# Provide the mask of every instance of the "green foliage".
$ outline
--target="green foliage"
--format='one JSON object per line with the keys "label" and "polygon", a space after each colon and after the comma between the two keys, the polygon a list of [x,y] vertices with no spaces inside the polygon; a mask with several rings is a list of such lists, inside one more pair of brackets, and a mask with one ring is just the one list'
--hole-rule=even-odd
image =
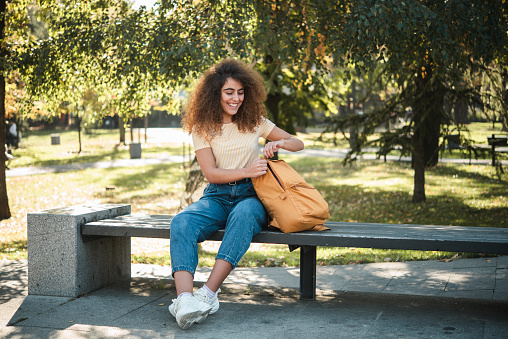
{"label": "green foliage", "polygon": [[506,27],[507,23],[506,10],[502,1],[488,2],[478,0],[426,1],[360,0],[356,1],[341,1],[330,9],[322,19],[328,27],[328,36],[332,42],[331,51],[335,60],[353,59],[358,62],[358,67],[370,67],[376,60],[385,61],[394,74],[410,67],[419,72],[423,61],[431,65],[435,73],[448,74],[470,67],[472,61],[482,61],[487,64],[506,51]]}
{"label": "green foliage", "polygon": [[364,73],[373,69],[380,61],[398,86],[398,91],[387,102],[386,106],[362,117],[340,117],[332,122],[333,129],[342,131],[347,128],[354,131],[361,130],[346,161],[355,159],[354,154],[361,153],[362,146],[366,146],[368,137],[382,120],[394,113],[399,115],[407,109],[413,109],[411,124],[390,132],[374,142],[381,144],[379,156],[385,154],[396,146],[405,147],[404,152],[413,154],[415,174],[413,202],[425,202],[425,167],[436,166],[439,149],[439,141],[443,129],[439,126],[451,123],[450,112],[444,109],[446,98],[452,102],[468,99],[471,104],[476,96],[476,85],[463,88],[465,74],[476,74],[501,56],[506,55],[508,19],[504,5],[500,2],[486,2],[473,0],[437,1],[389,1],[358,0],[340,2],[330,8],[323,23],[327,29],[327,42],[334,64],[354,63],[356,70]]}
{"label": "green foliage", "polygon": [[486,64],[506,48],[506,17],[499,2],[488,3],[461,0],[436,2],[372,0],[291,2],[287,1],[179,1],[163,1],[154,9],[131,10],[128,1],[95,0],[76,6],[74,1],[40,3],[38,15],[47,19],[50,39],[31,40],[18,49],[18,64],[29,81],[30,93],[55,105],[78,88],[92,89],[108,99],[109,106],[124,117],[142,116],[146,111],[149,98],[173,98],[175,93],[212,64],[227,56],[238,57],[258,66],[265,77],[270,99],[275,101],[269,111],[281,127],[290,129],[295,122],[305,125],[314,108],[331,110],[322,82],[325,67],[331,63],[337,66],[353,62],[357,70],[374,69],[379,61],[392,76],[399,75],[401,84],[416,73],[428,71],[424,67],[431,68],[434,76],[457,77],[474,62],[481,60]]}
{"label": "green foliage", "polygon": [[162,0],[156,10],[131,10],[125,1],[88,1],[84,6],[75,6],[73,1],[59,3],[40,2],[38,14],[48,21],[50,38],[27,42],[17,50],[18,65],[29,84],[27,88],[35,100],[43,100],[53,114],[61,101],[77,101],[68,96],[80,97],[87,90],[95,90],[112,111],[128,118],[142,116],[147,109],[148,99],[156,98],[170,105],[180,87],[186,86],[207,67],[227,56],[242,58],[262,68],[272,64],[275,68],[265,73],[269,92],[283,95],[272,107],[272,117],[281,127],[292,130],[295,122],[305,125],[315,107],[324,107],[319,68],[313,70],[311,66],[324,64],[322,51],[317,50],[324,43],[324,36],[312,27],[317,15],[313,6],[297,2],[253,2],[183,1],[176,3]]}
{"label": "green foliage", "polygon": [[[385,99],[386,106],[375,109],[361,117],[351,116],[344,122],[344,116],[333,122],[332,131],[344,130],[341,124],[360,133],[353,144],[355,153],[369,140],[369,133],[394,112],[403,113],[407,107],[415,111],[412,125],[399,131],[393,131],[377,141],[385,153],[396,143],[402,144],[412,132],[412,150],[417,160],[415,168],[419,174],[414,186],[424,190],[422,166],[435,164],[441,130],[439,125],[448,122],[449,117],[443,109],[445,93],[457,98],[465,92],[474,97],[472,90],[459,88],[466,71],[476,74],[478,70],[507,54],[507,18],[504,2],[475,0],[403,1],[383,0],[325,1],[178,1],[161,0],[156,9],[131,9],[129,1],[93,0],[85,2],[68,1],[39,1],[37,15],[47,23],[49,37],[27,38],[19,43],[10,42],[15,68],[19,69],[27,82],[28,102],[43,101],[51,114],[56,114],[61,101],[77,103],[88,90],[94,91],[104,105],[99,114],[118,114],[128,121],[147,112],[149,99],[158,99],[176,111],[179,107],[177,99],[179,90],[188,86],[203,70],[225,56],[240,58],[254,65],[264,74],[268,91],[267,107],[273,120],[281,127],[293,133],[295,123],[305,125],[316,108],[332,115],[337,109],[334,105],[333,88],[327,87],[328,71],[343,67],[345,77],[361,78],[373,74],[378,83],[365,81],[365,89],[396,85],[398,92]],[[380,71],[384,74],[382,79],[375,74]]]}

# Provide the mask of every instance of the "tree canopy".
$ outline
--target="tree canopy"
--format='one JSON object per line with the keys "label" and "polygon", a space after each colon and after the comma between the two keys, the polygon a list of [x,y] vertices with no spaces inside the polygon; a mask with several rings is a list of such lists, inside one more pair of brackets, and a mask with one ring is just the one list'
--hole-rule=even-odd
{"label": "tree canopy", "polygon": [[[466,74],[475,74],[507,55],[507,16],[504,1],[487,2],[471,0],[433,1],[360,1],[342,1],[330,7],[326,16],[320,22],[327,31],[327,55],[331,55],[334,65],[352,61],[359,72],[370,69],[377,63],[382,63],[399,88],[395,96],[388,101],[388,105],[361,118],[337,119],[336,123],[343,129],[359,122],[365,126],[364,134],[370,133],[381,118],[388,118],[392,113],[408,108],[413,109],[413,118],[410,127],[386,135],[379,140],[382,152],[388,151],[393,143],[408,145],[413,154],[415,174],[415,187],[413,201],[425,201],[424,180],[424,168],[436,164],[441,125],[449,122],[444,110],[445,95],[457,96],[468,92],[459,90]],[[366,140],[365,135],[358,140]],[[405,142],[410,137],[411,143]]]}
{"label": "tree canopy", "polygon": [[[358,117],[353,115],[345,119],[339,116],[332,123],[341,128],[352,127],[352,123],[361,123],[365,126],[353,151],[359,151],[371,127],[396,110],[411,108],[414,113],[410,127],[380,139],[381,149],[386,150],[390,142],[397,142],[410,136],[415,168],[415,184],[414,201],[424,201],[424,168],[434,162],[441,126],[446,120],[443,104],[446,93],[459,94],[458,89],[466,74],[476,74],[503,62],[505,73],[507,62],[507,22],[506,1],[456,0],[425,1],[421,0],[324,0],[290,1],[286,0],[184,1],[161,0],[154,8],[134,10],[128,0],[50,1],[39,0],[31,3],[21,1],[2,8],[8,40],[2,37],[2,76],[16,69],[26,82],[26,102],[44,101],[51,112],[75,94],[95,90],[100,99],[125,118],[143,115],[150,99],[159,99],[170,104],[181,87],[190,85],[203,70],[224,57],[240,58],[255,66],[264,76],[268,93],[267,108],[274,122],[292,132],[296,122],[303,123],[309,118],[314,108],[335,113],[332,78],[339,71],[345,77],[367,77],[381,73],[385,84],[391,82],[398,90],[383,107]],[[36,28],[45,34],[28,34]]]}

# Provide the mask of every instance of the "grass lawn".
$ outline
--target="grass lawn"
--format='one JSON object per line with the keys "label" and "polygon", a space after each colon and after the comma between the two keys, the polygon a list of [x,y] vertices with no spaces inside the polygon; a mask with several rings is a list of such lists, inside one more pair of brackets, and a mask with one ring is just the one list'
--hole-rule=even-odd
{"label": "grass lawn", "polygon": [[[408,164],[377,161],[364,161],[348,167],[342,166],[341,159],[321,158],[308,158],[292,155],[284,157],[307,181],[318,188],[330,205],[331,221],[342,221],[504,227],[508,227],[508,173],[499,177],[491,166],[441,165],[426,171],[426,191],[428,202],[421,204],[411,203],[413,184],[413,172]],[[26,216],[28,212],[89,202],[131,204],[133,213],[162,214],[173,214],[178,211],[181,194],[185,185],[186,172],[181,163],[129,168],[92,169],[54,174],[7,178],[7,186],[12,219],[0,221],[0,258],[15,259],[26,258]],[[77,132],[61,133],[62,146],[49,146],[51,132],[30,135],[25,141],[24,146],[14,152],[18,163],[43,165],[69,162],[128,158],[128,151],[117,146],[118,133],[98,131],[83,143],[86,154],[78,156],[72,151],[77,150]],[[467,255],[455,253],[365,249],[357,248],[318,248],[318,262],[322,264],[346,264],[388,261],[447,259]],[[253,245],[238,266],[293,266],[299,263],[299,251],[289,252],[285,245]],[[169,264],[169,241],[164,239],[133,239],[133,262],[146,263]],[[182,154],[182,145],[149,143],[143,149],[143,157],[152,157],[168,154]],[[206,242],[200,248],[202,258],[200,265],[212,266],[218,243]],[[112,191],[105,191],[110,184],[117,188]],[[306,139],[306,147],[313,148],[312,143]]]}
{"label": "grass lawn", "polygon": [[[82,140],[81,147],[82,151],[78,154],[79,149],[78,132],[74,130],[36,130],[24,132],[21,147],[13,152],[16,160],[12,162],[11,167],[42,166],[95,161],[103,161],[129,158],[128,145],[119,145],[119,130],[97,129],[88,133],[82,132],[81,136]],[[341,135],[337,134],[336,145],[332,143],[333,137],[332,133],[321,134],[317,128],[309,128],[307,133],[299,133],[298,137],[304,141],[307,148],[332,150],[338,148],[345,148],[349,147],[348,141]],[[487,145],[487,138],[493,134],[506,136],[508,134],[501,131],[501,123],[496,123],[493,127],[492,123],[475,123],[468,125],[469,133],[466,133],[466,137],[471,138],[477,144]],[[143,143],[143,157],[155,157],[165,153],[172,154],[182,154],[182,143],[174,140],[178,137],[172,137],[173,142],[154,142]],[[446,150],[440,156],[455,158],[467,158],[467,152],[458,150],[451,152]],[[60,145],[51,145],[51,136],[54,132],[60,134]],[[133,134],[134,140],[136,143],[139,137],[144,141],[144,131],[142,128],[140,136],[136,129]],[[181,134],[181,128],[171,128],[169,133],[174,132],[176,136]],[[128,130],[126,134],[127,143],[131,142]],[[392,151],[391,155],[398,155],[397,151]],[[321,136],[322,140],[316,140]]]}
{"label": "grass lawn", "polygon": [[[91,131],[91,134],[81,133],[81,152],[77,153],[80,149],[78,137],[78,132],[74,130],[51,131],[39,130],[30,131],[24,134],[20,148],[13,150],[13,155],[17,158],[12,162],[11,167],[39,166],[46,166],[66,164],[127,159],[130,157],[128,145],[119,144],[119,134],[118,130],[99,129]],[[148,158],[169,154],[182,154],[182,146],[178,143],[143,143],[142,156]],[[54,132],[60,134],[60,145],[51,145],[51,136]],[[126,133],[127,144],[130,143],[130,134]],[[138,142],[137,131],[134,135],[134,141]],[[175,132],[180,132],[182,129],[174,129]],[[144,140],[144,133],[141,140]]]}

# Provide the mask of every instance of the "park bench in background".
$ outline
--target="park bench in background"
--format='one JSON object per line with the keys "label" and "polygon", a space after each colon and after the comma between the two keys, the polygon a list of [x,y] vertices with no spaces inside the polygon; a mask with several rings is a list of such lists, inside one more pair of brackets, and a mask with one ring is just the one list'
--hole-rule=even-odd
{"label": "park bench in background", "polygon": [[[130,205],[98,204],[100,205],[80,205],[32,213],[28,214],[28,294],[76,297],[124,279],[131,277],[130,237],[170,238],[171,215],[132,215]],[[286,234],[276,231],[263,231],[252,240],[257,243],[287,244],[293,249],[301,246],[300,263],[300,299],[315,299],[316,291],[316,246],[422,250],[482,253],[508,254],[508,228],[498,228],[418,225],[406,224],[385,224],[338,222],[325,223],[332,230],[319,232],[313,231]],[[218,231],[210,240],[221,241],[224,231]]]}
{"label": "park bench in background", "polygon": [[492,162],[492,166],[496,166],[496,146],[507,146],[508,142],[507,143],[508,137],[505,136],[497,137],[493,134],[492,133],[492,137],[486,138],[488,139],[488,143],[491,147]]}
{"label": "park bench in background", "polygon": [[469,158],[471,165],[471,160],[473,156],[476,158],[485,156],[486,153],[490,153],[492,161],[492,166],[496,166],[496,153],[504,153],[508,152],[508,148],[503,146],[508,146],[508,137],[492,134],[492,136],[487,138],[488,145],[482,144],[477,144],[473,145],[467,144],[462,144],[459,134],[452,134],[447,136],[446,137],[447,148],[451,154],[452,150],[456,149],[467,150]]}
{"label": "park bench in background", "polygon": [[456,134],[452,134],[447,136],[446,135],[446,139],[447,147],[450,153],[452,153],[452,150],[457,149],[462,149],[465,147],[461,144],[460,135]]}

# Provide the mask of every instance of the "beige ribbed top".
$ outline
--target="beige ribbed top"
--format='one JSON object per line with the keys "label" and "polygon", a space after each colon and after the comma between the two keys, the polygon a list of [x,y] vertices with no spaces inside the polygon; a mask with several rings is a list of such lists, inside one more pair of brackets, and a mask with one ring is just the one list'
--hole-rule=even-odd
{"label": "beige ribbed top", "polygon": [[238,169],[248,167],[260,154],[258,143],[260,137],[266,139],[276,125],[268,119],[263,119],[262,123],[256,129],[254,133],[243,133],[239,131],[235,123],[224,124],[222,127],[222,134],[209,139],[192,134],[192,137],[195,151],[204,148],[211,147],[216,163],[217,168],[224,169]]}

